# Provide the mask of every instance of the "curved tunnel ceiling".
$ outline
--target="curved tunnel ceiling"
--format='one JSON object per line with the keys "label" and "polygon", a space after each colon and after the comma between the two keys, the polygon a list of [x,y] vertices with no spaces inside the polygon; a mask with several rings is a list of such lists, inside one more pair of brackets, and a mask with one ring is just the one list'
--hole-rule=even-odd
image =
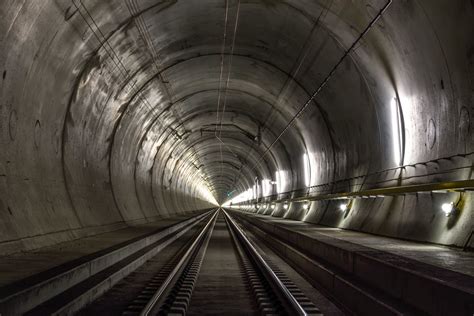
{"label": "curved tunnel ceiling", "polygon": [[[285,191],[305,187],[302,155],[311,153],[312,185],[329,182],[415,162],[472,151],[474,146],[472,127],[473,7],[470,1],[427,1],[260,0],[192,0],[180,1],[134,0],[112,1],[84,0],[51,0],[47,1],[7,1],[1,5],[2,55],[2,137],[6,150],[2,151],[1,189],[10,193],[1,207],[10,210],[14,219],[6,215],[0,238],[7,240],[59,230],[111,225],[118,222],[139,222],[206,207],[227,200],[230,192],[243,192],[253,185],[256,179],[274,179],[276,171],[284,171],[288,179]],[[405,145],[403,161],[395,164],[390,109],[394,97],[399,99],[403,113]],[[455,39],[445,29],[458,29]],[[292,121],[307,102],[304,112]]]}

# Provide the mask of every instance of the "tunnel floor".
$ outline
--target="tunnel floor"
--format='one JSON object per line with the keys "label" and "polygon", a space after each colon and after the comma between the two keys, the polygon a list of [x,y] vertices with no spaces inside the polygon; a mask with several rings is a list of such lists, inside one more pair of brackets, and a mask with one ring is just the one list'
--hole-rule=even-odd
{"label": "tunnel floor", "polygon": [[[115,231],[39,249],[34,251],[18,253],[0,257],[0,287],[6,287],[24,279],[66,263],[83,258],[94,253],[107,250],[114,246],[143,236],[177,223],[189,216],[181,216],[149,224],[125,228]],[[253,215],[264,221],[310,236],[325,236],[339,240],[346,241],[349,247],[356,247],[361,246],[375,249],[394,254],[428,264],[474,277],[474,253],[462,251],[458,248],[452,248],[444,246],[406,241],[336,228],[325,227],[293,220],[278,218],[272,218],[262,215]]]}
{"label": "tunnel floor", "polygon": [[218,218],[211,236],[197,281],[194,289],[194,293],[188,311],[188,315],[219,314],[225,310],[226,314],[237,314],[258,315],[258,311],[255,304],[252,300],[243,273],[242,268],[226,223],[221,213]]}
{"label": "tunnel floor", "polygon": [[[313,258],[323,257],[321,264],[350,282],[354,281],[355,286],[370,287],[379,285],[364,281],[360,284],[360,274],[368,274],[372,279],[390,283],[396,288],[406,286],[414,275],[423,280],[435,280],[447,288],[458,289],[471,296],[474,291],[474,254],[450,247],[404,241],[362,233],[319,226],[292,220],[253,214],[236,212],[237,219],[246,227],[248,236],[280,270],[292,279],[318,307],[326,315],[340,315],[350,310],[337,298],[353,295],[348,293],[330,294],[324,284],[324,279],[314,282],[319,277],[310,275],[319,268],[292,256],[290,251],[299,251]],[[99,298],[89,303],[86,309],[81,309],[80,314],[118,314],[129,306],[134,297],[138,296],[150,277],[184,252],[189,241],[196,236],[202,224],[205,213],[199,216],[181,216],[162,221],[155,225],[150,224],[127,228],[49,247],[35,251],[1,257],[2,279],[0,290],[2,297],[25,290],[73,267],[136,242],[144,240],[194,218],[198,224],[146,262]],[[250,291],[248,282],[224,217],[220,213],[203,254],[201,267],[196,280],[187,312],[191,315],[218,314],[225,310],[227,314],[258,314],[258,309]],[[60,300],[53,303],[48,303],[32,311],[52,311]],[[382,295],[376,299],[394,305],[401,304]],[[404,311],[417,314],[420,310],[403,307]],[[349,272],[359,276],[355,278],[348,276]],[[277,242],[287,245],[280,249]],[[374,292],[371,288],[367,288],[368,293]]]}

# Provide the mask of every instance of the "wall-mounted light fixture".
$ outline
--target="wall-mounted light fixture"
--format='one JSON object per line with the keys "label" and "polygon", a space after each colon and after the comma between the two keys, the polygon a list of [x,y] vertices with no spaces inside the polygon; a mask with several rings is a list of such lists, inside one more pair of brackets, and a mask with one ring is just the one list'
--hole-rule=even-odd
{"label": "wall-mounted light fixture", "polygon": [[347,210],[349,206],[349,204],[347,203],[342,203],[339,205],[339,209],[343,212]]}
{"label": "wall-mounted light fixture", "polygon": [[303,165],[304,179],[305,185],[306,187],[310,186],[311,180],[311,169],[309,155],[306,153],[304,153],[303,158]]}
{"label": "wall-mounted light fixture", "polygon": [[262,194],[263,196],[267,196],[271,194],[272,188],[271,184],[271,180],[267,179],[263,179],[262,182]]}
{"label": "wall-mounted light fixture", "polygon": [[303,208],[304,210],[308,210],[310,205],[308,201],[307,203],[305,203],[303,204]]}
{"label": "wall-mounted light fixture", "polygon": [[398,166],[403,164],[404,143],[403,134],[403,129],[404,125],[403,122],[403,118],[401,106],[398,98],[394,97],[391,101],[390,107],[391,119],[392,133],[393,151],[393,155],[394,163]]}
{"label": "wall-mounted light fixture", "polygon": [[285,210],[288,209],[289,206],[287,206],[289,205],[285,203],[283,206],[283,207]]}
{"label": "wall-mounted light fixture", "polygon": [[451,203],[446,203],[442,204],[441,208],[445,215],[447,217],[451,216],[456,210],[456,206],[455,206],[454,202],[449,202]]}
{"label": "wall-mounted light fixture", "polygon": [[275,177],[277,189],[277,193],[281,193],[285,190],[286,186],[287,179],[286,178],[285,171],[279,170],[275,172]]}
{"label": "wall-mounted light fixture", "polygon": [[275,209],[275,204],[272,204],[271,207],[271,209]]}

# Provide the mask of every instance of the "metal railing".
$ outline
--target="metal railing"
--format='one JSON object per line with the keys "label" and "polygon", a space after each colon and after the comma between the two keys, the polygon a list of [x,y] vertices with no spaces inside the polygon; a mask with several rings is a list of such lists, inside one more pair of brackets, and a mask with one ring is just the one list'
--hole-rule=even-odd
{"label": "metal railing", "polygon": [[393,196],[414,193],[421,193],[425,192],[442,193],[455,192],[474,191],[474,180],[463,180],[459,181],[450,181],[424,184],[377,188],[350,192],[327,193],[312,195],[307,195],[292,197],[281,197],[279,196],[273,199],[269,198],[261,201],[256,199],[242,202],[233,205],[244,205],[260,203],[270,203],[293,202],[308,201],[331,200],[342,199],[359,198],[364,197],[369,198],[387,196]]}

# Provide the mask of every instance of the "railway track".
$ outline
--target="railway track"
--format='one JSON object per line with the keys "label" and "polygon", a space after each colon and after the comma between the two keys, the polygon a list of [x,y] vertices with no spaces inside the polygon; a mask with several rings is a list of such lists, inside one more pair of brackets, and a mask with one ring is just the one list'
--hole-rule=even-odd
{"label": "railway track", "polygon": [[[432,286],[439,293],[447,293],[451,300],[457,299],[460,305],[450,304],[449,309],[456,307],[459,314],[472,309],[469,288],[453,287],[463,283],[441,283],[428,277],[421,268],[439,272],[439,276],[456,280],[456,273],[377,251],[321,235],[310,236],[267,223],[258,216],[220,209],[214,209],[176,220],[144,235],[42,272],[4,290],[0,299],[0,315],[169,315],[304,315],[324,313],[329,316],[347,314],[368,314],[380,315],[423,314],[421,308],[430,307],[423,302],[405,302],[409,296],[395,296],[397,287],[386,286],[395,275],[412,287]],[[369,276],[372,272],[382,275],[375,284]],[[381,259],[388,258],[404,265],[400,268]],[[405,290],[408,285],[401,284]]]}
{"label": "railway track", "polygon": [[[163,253],[152,259],[141,267],[108,293],[79,312],[84,315],[98,314],[147,315],[186,315],[222,314],[269,315],[317,315],[321,312],[302,292],[246,235],[232,216],[222,209],[218,209],[193,230],[189,232],[168,249],[168,253]],[[110,308],[115,304],[120,307]]]}

